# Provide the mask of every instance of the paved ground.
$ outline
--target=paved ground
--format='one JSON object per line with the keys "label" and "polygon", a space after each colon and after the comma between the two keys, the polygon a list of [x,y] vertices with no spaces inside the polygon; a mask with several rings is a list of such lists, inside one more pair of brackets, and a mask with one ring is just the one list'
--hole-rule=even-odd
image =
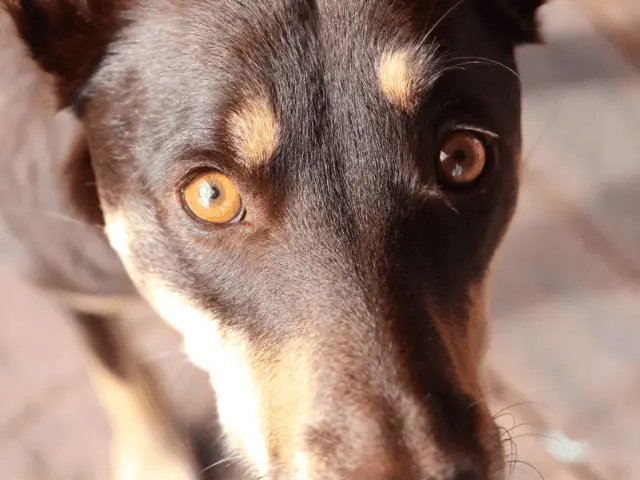
{"label": "paved ground", "polygon": [[[626,3],[631,9],[631,0],[613,0],[603,12],[599,0],[554,0],[543,16],[548,45],[524,48],[519,55],[525,91],[524,121],[527,158],[519,212],[496,262],[493,301],[495,328],[489,365],[492,381],[491,395],[496,413],[518,402],[532,402],[509,408],[499,416],[518,444],[518,459],[533,465],[546,480],[583,479],[633,480],[640,478],[640,298],[640,227],[637,210],[640,206],[640,70],[633,66],[633,51],[639,51],[631,36],[615,34],[623,27],[635,33],[640,16],[621,15],[614,5]],[[0,480],[106,480],[108,427],[90,388],[84,365],[84,352],[68,322],[47,299],[0,266]],[[132,313],[131,324],[146,358],[172,380],[175,401],[185,402],[192,397],[183,386],[202,388],[204,378],[180,357],[176,336],[166,328],[151,336],[156,319],[151,314]],[[538,473],[524,463],[517,463],[513,479],[539,478]]]}
{"label": "paved ground", "polygon": [[[515,223],[498,258],[493,299],[496,320],[490,366],[517,399],[545,404],[509,410],[536,424],[535,428],[518,427],[518,434],[539,433],[561,437],[555,430],[565,433],[570,440],[552,441],[539,435],[519,438],[520,457],[536,465],[546,479],[567,478],[640,479],[640,433],[640,298],[637,291],[640,278],[640,226],[637,209],[640,198],[640,138],[637,129],[640,113],[640,73],[621,52],[630,53],[630,48],[617,50],[587,19],[594,18],[598,27],[607,27],[607,19],[616,19],[619,28],[637,26],[640,15],[623,18],[613,7],[627,0],[615,0],[603,9],[605,2],[574,2],[551,2],[544,18],[548,46],[524,48],[520,55],[522,76],[525,87],[524,117],[526,149],[525,189]],[[550,445],[555,450],[573,448],[574,457],[584,449],[586,464],[553,464],[542,452]],[[578,11],[572,5],[601,9]]]}

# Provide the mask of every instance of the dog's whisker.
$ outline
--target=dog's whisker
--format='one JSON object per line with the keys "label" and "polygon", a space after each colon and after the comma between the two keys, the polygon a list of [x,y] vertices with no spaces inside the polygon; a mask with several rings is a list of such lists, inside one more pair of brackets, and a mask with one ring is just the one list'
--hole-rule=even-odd
{"label": "dog's whisker", "polygon": [[463,71],[465,70],[464,66],[448,66],[440,69],[439,72],[440,75],[443,75],[449,72],[456,71]]}
{"label": "dog's whisker", "polygon": [[514,414],[510,412],[505,412],[495,417],[494,416],[494,421],[498,422],[497,421],[502,418],[505,417],[511,418],[512,423],[512,427],[507,430],[512,430],[516,425],[516,418]]}
{"label": "dog's whisker", "polygon": [[510,428],[507,430],[511,433],[517,429],[524,427],[530,427],[534,428],[538,427],[534,424],[529,422],[524,422],[517,424],[515,424],[515,416],[513,417],[514,421],[514,425]]}
{"label": "dog's whisker", "polygon": [[234,462],[246,458],[244,455],[236,455],[230,456],[217,461],[206,467],[199,472],[199,476],[209,471],[218,466]]}
{"label": "dog's whisker", "polygon": [[514,439],[511,438],[510,444],[512,449],[508,463],[510,469],[509,474],[509,478],[513,478],[518,460],[518,448],[517,444]]}
{"label": "dog's whisker", "polygon": [[508,463],[510,472],[509,475],[509,479],[513,476],[515,469],[516,462],[518,459],[518,446],[512,434],[510,429],[503,429],[503,432],[507,437],[508,442],[510,446],[510,453],[508,457],[509,461]]}
{"label": "dog's whisker", "polygon": [[456,9],[465,1],[463,0],[459,0],[447,10],[441,16],[430,28],[426,33],[421,40],[418,45],[423,46],[424,44],[434,32],[441,23]]}
{"label": "dog's whisker", "polygon": [[544,476],[542,474],[539,469],[529,462],[528,462],[521,460],[509,460],[514,464],[523,465],[528,467],[534,471],[541,480],[544,480]]}
{"label": "dog's whisker", "polygon": [[505,454],[505,458],[509,460],[508,462],[509,468],[508,478],[510,479],[512,475],[513,467],[513,463],[510,461],[517,458],[517,446],[515,442],[512,438],[508,430],[502,427],[499,427],[500,436],[502,436],[503,432],[506,433],[507,437],[502,443],[509,443],[510,450],[508,454]]}
{"label": "dog's whisker", "polygon": [[[506,429],[503,427],[499,427],[501,437],[506,435],[506,439],[503,439],[503,443],[508,443],[510,447],[510,452],[506,456],[506,463],[509,465],[508,470],[508,479],[511,480],[515,472],[517,465],[523,465],[527,466],[536,472],[539,477],[544,480],[544,478],[540,471],[532,463],[518,459],[518,448],[516,439],[530,436],[534,436],[537,434],[523,434],[515,436],[510,432],[524,424],[521,424],[510,429]],[[538,435],[543,438],[547,438],[549,436],[542,434]]]}
{"label": "dog's whisker", "polygon": [[500,62],[488,58],[480,57],[456,57],[455,60],[457,61],[462,60],[463,62],[452,65],[452,67],[459,68],[470,65],[490,65],[497,66],[506,70],[520,80],[522,79],[519,74],[515,70],[508,66]]}
{"label": "dog's whisker", "polygon": [[541,402],[533,401],[520,401],[522,402],[517,402],[502,409],[494,414],[493,417],[495,419],[501,414],[505,412],[510,409],[522,406],[529,405],[536,405],[544,407],[550,410],[552,410],[550,406]]}

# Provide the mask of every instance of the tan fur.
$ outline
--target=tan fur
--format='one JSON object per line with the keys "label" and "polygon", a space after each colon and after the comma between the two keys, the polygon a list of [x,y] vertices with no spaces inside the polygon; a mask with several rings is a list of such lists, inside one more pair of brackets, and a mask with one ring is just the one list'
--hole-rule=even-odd
{"label": "tan fur", "polygon": [[470,304],[470,311],[469,315],[472,320],[469,326],[469,340],[474,362],[482,363],[488,347],[489,343],[491,322],[489,317],[491,293],[491,276],[487,273],[482,282],[470,288],[468,295]]}
{"label": "tan fur", "polygon": [[286,463],[296,465],[302,474],[307,468],[305,456],[300,450],[301,429],[307,423],[306,412],[312,411],[311,402],[317,390],[314,380],[310,349],[303,340],[295,340],[284,347],[276,358],[272,353],[263,351],[256,356],[254,367],[258,381],[264,394],[264,421],[269,443],[270,454]]}
{"label": "tan fur", "polygon": [[380,59],[378,69],[378,76],[379,86],[384,96],[391,104],[400,109],[408,112],[412,110],[417,103],[422,89],[423,81],[421,77],[421,73],[420,62],[410,50],[406,49],[404,50],[389,50],[384,52]]}
{"label": "tan fur", "polygon": [[[481,364],[486,348],[488,331],[488,299],[487,295],[489,283],[489,279],[483,279],[480,283],[471,286],[467,292],[468,306],[466,313],[466,318],[457,318],[462,312],[455,313],[444,311],[437,307],[437,302],[431,302],[430,310],[434,316],[442,320],[434,322],[452,360],[458,381],[462,389],[473,398],[479,397],[482,393],[482,386],[478,380],[481,376],[477,366]],[[465,333],[464,322],[468,322]],[[456,315],[455,319],[450,317]]]}
{"label": "tan fur", "polygon": [[[303,414],[313,393],[309,348],[298,341],[285,346],[277,356],[264,345],[251,345],[242,333],[225,327],[214,315],[197,307],[192,301],[168,285],[153,278],[147,278],[144,272],[137,270],[130,257],[131,228],[126,215],[111,212],[106,217],[106,231],[112,245],[118,252],[130,274],[140,282],[142,293],[159,314],[183,336],[185,352],[192,362],[207,371],[216,394],[219,418],[232,448],[253,461],[259,475],[268,473],[270,456],[286,457],[286,461],[298,463],[301,469],[304,458],[297,458],[296,443],[297,429],[304,424]],[[291,447],[283,452],[283,447]]]}
{"label": "tan fur", "polygon": [[210,313],[197,308],[191,301],[167,286],[149,279],[144,289],[145,296],[163,318],[183,335],[185,352],[192,362],[205,370],[209,375],[211,383],[216,395],[219,418],[232,447],[253,461],[259,475],[267,475],[269,464],[269,460],[262,411],[262,397],[253,370],[252,362],[254,357],[246,338],[240,333],[221,326],[219,320]]}
{"label": "tan fur", "polygon": [[162,407],[158,402],[157,396],[152,393],[143,373],[137,368],[132,378],[125,380],[118,378],[92,357],[91,368],[92,379],[100,400],[106,411],[112,427],[112,467],[114,480],[195,480],[196,475],[192,468],[192,460],[185,447],[179,440],[177,433],[171,430]]}
{"label": "tan fur", "polygon": [[250,168],[265,163],[273,156],[277,148],[279,140],[279,127],[277,119],[268,99],[263,94],[247,100],[238,110],[233,112],[229,119],[229,132],[235,149],[240,161]]}

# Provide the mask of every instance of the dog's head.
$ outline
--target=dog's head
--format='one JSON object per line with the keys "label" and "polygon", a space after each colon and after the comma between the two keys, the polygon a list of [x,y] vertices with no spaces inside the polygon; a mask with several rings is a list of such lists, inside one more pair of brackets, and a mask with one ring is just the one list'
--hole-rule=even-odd
{"label": "dog's head", "polygon": [[[516,204],[520,148],[520,89],[512,52],[517,43],[536,40],[534,14],[541,1],[527,0],[353,0],[4,0],[35,59],[51,74],[63,105],[72,105],[85,127],[89,156],[74,165],[83,181],[79,198],[96,215],[98,197],[109,237],[139,289],[163,316],[184,333],[188,354],[210,373],[229,442],[256,472],[274,478],[333,479],[502,479],[504,452],[481,389],[480,366],[485,340],[487,269]],[[85,180],[95,176],[97,196],[86,190]]]}

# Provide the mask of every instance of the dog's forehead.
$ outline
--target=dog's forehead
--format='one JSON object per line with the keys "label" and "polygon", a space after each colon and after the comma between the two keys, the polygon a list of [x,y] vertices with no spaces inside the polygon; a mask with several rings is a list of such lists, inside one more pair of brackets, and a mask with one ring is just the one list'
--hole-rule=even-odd
{"label": "dog's forehead", "polygon": [[402,70],[409,71],[407,51],[413,51],[415,60],[438,42],[432,27],[458,18],[457,24],[464,23],[468,15],[458,15],[471,7],[445,0],[395,2],[391,0],[358,0],[347,2],[340,0],[285,0],[269,1],[259,0],[251,2],[208,0],[203,2],[135,2],[126,15],[128,19],[126,29],[113,53],[124,53],[132,65],[144,65],[154,80],[162,80],[153,70],[154,64],[180,72],[195,74],[199,81],[212,80],[223,83],[243,75],[245,84],[264,81],[263,75],[280,82],[285,79],[274,77],[315,69],[317,60],[322,60],[322,67],[327,73],[349,64],[351,71],[368,69],[370,61],[380,62],[383,54],[387,55],[384,65],[396,74],[387,75],[387,79],[397,79]]}
{"label": "dog's forehead", "polygon": [[[99,133],[108,149],[103,157],[128,156],[149,174],[144,184],[167,185],[167,171],[173,169],[181,176],[190,168],[187,152],[211,152],[220,167],[252,167],[263,162],[278,167],[279,176],[272,183],[290,188],[313,169],[315,184],[341,177],[351,184],[385,186],[391,176],[415,176],[417,163],[428,155],[428,141],[417,148],[417,137],[428,130],[435,109],[428,107],[425,115],[415,115],[421,100],[430,96],[442,104],[464,96],[480,100],[480,108],[499,118],[495,123],[505,128],[517,114],[517,81],[503,68],[466,69],[463,81],[447,81],[444,94],[430,95],[439,74],[450,66],[446,62],[459,55],[480,56],[511,63],[510,52],[486,35],[471,3],[446,1],[396,2],[391,0],[323,1],[290,0],[243,2],[206,1],[202,2],[140,2],[127,15],[131,18],[113,46],[100,72],[93,79],[92,113],[88,125],[109,125]],[[375,192],[362,192],[358,197],[375,198]],[[298,177],[287,183],[287,171]]]}
{"label": "dog's forehead", "polygon": [[[466,7],[446,0],[419,2],[394,2],[390,0],[325,1],[294,0],[239,2],[209,0],[204,2],[140,2],[127,14],[131,19],[107,58],[107,71],[97,77],[98,91],[101,77],[114,93],[112,112],[123,111],[119,104],[126,101],[141,117],[130,119],[134,123],[146,123],[156,138],[166,138],[166,132],[184,132],[191,127],[192,135],[207,135],[206,129],[219,131],[222,119],[236,119],[225,124],[230,136],[242,146],[248,160],[272,151],[280,127],[275,120],[298,126],[306,124],[325,113],[321,101],[331,99],[334,112],[364,100],[374,104],[384,114],[398,110],[411,111],[437,73],[435,46],[442,47],[431,29],[445,17],[452,18]],[[257,129],[262,140],[257,143],[246,136]],[[366,110],[357,113],[363,119]]]}
{"label": "dog's forehead", "polygon": [[387,59],[385,66],[398,71],[406,67],[407,51],[412,50],[416,56],[427,51],[436,40],[429,28],[447,18],[455,18],[454,11],[465,9],[447,0],[396,2],[389,0],[359,0],[348,2],[337,0],[291,0],[242,2],[209,0],[204,2],[136,3],[126,15],[129,19],[125,33],[120,36],[120,47],[115,47],[115,53],[124,53],[133,65],[143,64],[147,68],[163,63],[162,68],[175,67],[176,72],[189,65],[188,73],[198,73],[200,81],[212,78],[223,83],[244,73],[244,83],[265,81],[260,76],[270,76],[273,81],[277,75],[292,74],[292,66],[299,72],[316,68],[314,61],[321,59],[323,69],[329,72],[347,64],[357,71],[368,67],[367,60],[379,60],[383,53],[399,53]]}

